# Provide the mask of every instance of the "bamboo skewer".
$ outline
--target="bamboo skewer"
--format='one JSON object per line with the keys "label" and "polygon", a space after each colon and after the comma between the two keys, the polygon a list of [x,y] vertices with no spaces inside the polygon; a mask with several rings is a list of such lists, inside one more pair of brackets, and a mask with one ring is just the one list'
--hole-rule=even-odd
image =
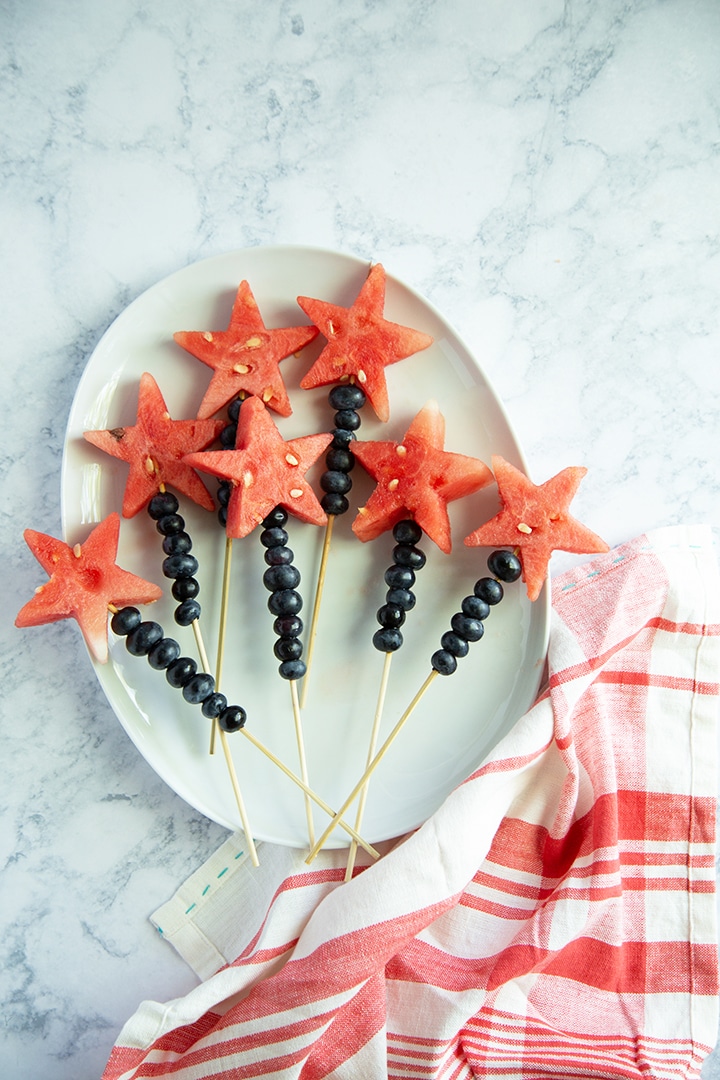
{"label": "bamboo skewer", "polygon": [[[375,754],[384,705],[393,653],[387,652],[385,656],[381,680],[368,750],[366,768],[370,766]],[[362,825],[368,790],[368,781],[361,788],[354,828],[359,831]],[[352,838],[350,845],[344,880],[349,881],[352,877],[357,851],[357,842]]]}
{"label": "bamboo skewer", "polygon": [[341,814],[336,814],[330,806],[298,777],[278,758],[249,731],[243,727],[239,731],[267,757],[290,779],[304,791],[326,814],[332,818],[334,823],[342,828],[374,859],[378,859],[381,853],[361,837],[355,829],[344,820]]}
{"label": "bamboo skewer", "polygon": [[238,782],[230,749],[225,731],[218,727],[221,744],[223,750],[240,815],[243,829],[252,862],[255,867],[259,867],[259,861],[240,788]]}
{"label": "bamboo skewer", "polygon": [[[224,655],[224,647],[227,623],[230,575],[232,560],[232,551],[233,545],[231,537],[226,536],[221,599],[221,605],[219,622],[215,677],[216,689],[219,689]],[[215,741],[218,728],[217,719],[212,720],[209,754],[213,755],[215,748]]]}
{"label": "bamboo skewer", "polygon": [[320,610],[329,553],[332,537],[335,515],[329,515],[326,527],[316,587],[312,614],[308,637],[306,671],[303,681],[300,699],[300,708],[304,708],[308,690],[310,670],[314,651]]}
{"label": "bamboo skewer", "polygon": [[[305,861],[311,863],[337,825],[342,823],[342,816],[362,790],[372,774],[380,763],[405,724],[438,673],[434,668],[428,676],[371,762],[358,782],[313,847]],[[343,825],[349,833],[349,828]]]}
{"label": "bamboo skewer", "polygon": [[[290,680],[291,697],[302,782],[308,786],[308,774],[300,712],[297,684],[297,680]],[[315,837],[311,798],[306,790],[304,795],[309,844],[311,849],[315,842]]]}

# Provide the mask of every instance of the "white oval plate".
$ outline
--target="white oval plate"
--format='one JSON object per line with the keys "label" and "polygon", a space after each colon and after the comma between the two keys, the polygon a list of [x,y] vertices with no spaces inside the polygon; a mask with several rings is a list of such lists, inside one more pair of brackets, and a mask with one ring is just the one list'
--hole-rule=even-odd
{"label": "white oval plate", "polygon": [[[94,350],[79,384],[68,423],[62,472],[63,528],[67,542],[81,541],[93,524],[121,506],[128,465],[98,451],[83,439],[83,431],[135,424],[139,377],[147,370],[156,378],[174,420],[194,417],[213,373],[172,341],[175,330],[225,330],[239,281],[248,280],[268,327],[307,323],[295,297],[307,295],[350,306],[368,274],[367,261],[313,247],[250,248],[204,260],[173,274],[141,295],[117,318]],[[369,790],[362,832],[371,843],[398,836],[420,825],[479,763],[533,702],[540,683],[547,644],[549,589],[532,605],[518,582],[487,620],[484,639],[473,645],[453,676],[436,678],[374,775]],[[367,499],[373,484],[358,465],[353,472],[352,510],[335,521],[303,724],[310,785],[333,808],[339,807],[363,771],[384,659],[371,644],[394,542],[390,533],[364,545],[350,531],[355,509]],[[359,438],[400,440],[416,412],[433,397],[446,418],[446,450],[489,460],[494,452],[525,468],[519,445],[500,403],[476,359],[437,309],[388,273],[385,317],[433,335],[432,347],[386,369],[392,415],[385,425],[365,406]],[[209,756],[209,722],[142,659],[132,658],[110,631],[110,661],[94,667],[107,699],[140,753],[174,791],[203,814],[232,830],[240,828],[240,818],[222,752]],[[248,729],[298,775],[299,767],[289,685],[278,675],[268,594],[262,584],[263,552],[257,532],[233,544],[230,605],[221,690],[248,711]],[[416,581],[417,604],[404,625],[404,646],[393,656],[380,738],[385,738],[426,678],[439,639],[477,578],[486,575],[486,551],[466,548],[462,538],[498,511],[495,485],[449,506],[454,543],[449,557],[424,538],[427,562]],[[228,738],[254,838],[299,847],[308,844],[303,792],[245,738]],[[215,516],[179,497],[199,565],[202,637],[212,665],[215,661],[225,538]],[[161,539],[144,511],[122,523],[118,565],[162,585],[167,595],[149,610],[189,656],[198,656],[192,630],[175,625],[168,581],[163,577]],[[328,387],[302,392],[298,384],[325,342],[321,336],[301,353],[280,364],[294,410],[291,418],[274,417],[285,439],[331,429]],[[288,527],[302,581],[306,643],[324,531],[291,518]],[[345,846],[348,836],[336,829],[327,846]],[[315,832],[327,824],[326,814],[315,809]]]}

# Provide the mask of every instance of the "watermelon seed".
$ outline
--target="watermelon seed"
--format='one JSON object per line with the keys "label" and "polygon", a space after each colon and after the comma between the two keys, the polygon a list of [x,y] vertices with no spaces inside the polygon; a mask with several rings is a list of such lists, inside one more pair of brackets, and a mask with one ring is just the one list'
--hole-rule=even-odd
{"label": "watermelon seed", "polygon": [[212,342],[213,338],[213,336],[211,332],[207,331],[202,335],[205,340],[209,342]]}
{"label": "watermelon seed", "polygon": [[299,461],[292,453],[286,453],[285,459],[289,465],[294,466],[299,466]]}
{"label": "watermelon seed", "polygon": [[407,448],[402,444],[398,444],[396,448],[396,452],[398,456],[402,457],[406,456],[407,452]]}
{"label": "watermelon seed", "polygon": [[361,369],[357,373],[357,377],[358,381],[362,384],[366,383],[367,379],[366,373]]}
{"label": "watermelon seed", "polygon": [[392,491],[396,490],[400,482],[398,478],[393,478],[388,484],[388,491]]}
{"label": "watermelon seed", "polygon": [[290,494],[293,498],[300,498],[303,494],[303,490],[299,488],[291,489]]}
{"label": "watermelon seed", "polygon": [[517,526],[518,531],[528,535],[532,533],[532,528],[524,522],[520,522]]}
{"label": "watermelon seed", "polygon": [[76,558],[80,558],[82,551],[81,546],[78,542],[73,548],[73,553]]}
{"label": "watermelon seed", "polygon": [[148,474],[152,475],[156,470],[155,464],[152,458],[148,456],[145,462],[145,469]]}
{"label": "watermelon seed", "polygon": [[246,471],[243,476],[243,486],[247,488],[247,487],[251,486],[254,480],[253,474],[249,471]]}
{"label": "watermelon seed", "polygon": [[239,374],[245,374],[249,372],[250,368],[247,364],[238,364],[234,365],[233,370],[234,371]]}
{"label": "watermelon seed", "polygon": [[245,347],[253,349],[258,347],[262,344],[262,340],[259,336],[254,336],[246,340]]}
{"label": "watermelon seed", "polygon": [[273,393],[272,389],[268,387],[264,391],[262,397],[263,402],[268,403],[271,399],[273,397]]}

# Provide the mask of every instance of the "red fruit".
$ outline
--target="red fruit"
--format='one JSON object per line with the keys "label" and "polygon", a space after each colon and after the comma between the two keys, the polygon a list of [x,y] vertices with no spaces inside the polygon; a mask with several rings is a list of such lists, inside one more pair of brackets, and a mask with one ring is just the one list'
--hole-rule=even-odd
{"label": "red fruit", "polygon": [[334,438],[330,432],[284,441],[272,418],[259,398],[251,397],[243,402],[239,415],[235,449],[187,455],[185,460],[189,464],[233,483],[227,517],[227,535],[234,538],[246,536],[278,505],[283,505],[288,512],[309,523],[323,526],[328,520],[305,475]]}
{"label": "red fruit", "polygon": [[298,303],[327,339],[327,344],[300,384],[301,388],[308,389],[352,378],[361,386],[380,420],[385,421],[389,418],[389,403],[384,368],[428,347],[433,341],[432,337],[422,332],[385,320],[383,314],[385,295],[385,272],[382,264],[374,264],[355,302],[348,308],[306,297],[298,297]]}
{"label": "red fruit", "polygon": [[519,470],[499,456],[492,456],[492,463],[502,508],[498,515],[464,539],[468,546],[509,546],[518,549],[528,596],[532,602],[538,597],[547,574],[550,557],[554,549],[575,553],[599,553],[609,551],[608,545],[602,539],[571,516],[567,510],[587,469],[583,467],[568,467],[540,486],[536,486]]}
{"label": "red fruit", "polygon": [[15,625],[22,628],[73,618],[77,620],[92,655],[102,664],[108,659],[107,631],[108,605],[121,606],[149,603],[160,598],[163,592],[158,586],[116,566],[120,519],[118,513],[112,513],[96,526],[82,545],[71,547],[62,541],[30,529],[23,532],[28,546],[50,577],[48,581],[37,589],[34,596],[17,615]]}
{"label": "red fruit", "polygon": [[436,402],[429,402],[415,417],[401,442],[357,442],[352,444],[352,452],[371,476],[378,482],[365,507],[361,508],[351,528],[361,541],[372,540],[405,518],[413,518],[428,536],[446,553],[451,552],[451,537],[447,503],[467,495],[491,483],[494,478],[489,468],[478,459],[444,451],[445,422]]}
{"label": "red fruit", "polygon": [[318,335],[316,326],[299,326],[269,330],[265,325],[248,282],[242,280],[236,295],[229,325],[226,331],[182,331],[174,334],[174,341],[215,371],[198,412],[200,418],[209,418],[241,392],[260,397],[269,408],[284,416],[291,415],[292,409],[279,368],[280,362],[306,345]]}
{"label": "red fruit", "polygon": [[226,424],[221,420],[172,420],[162,395],[153,377],[146,372],[140,379],[137,419],[135,426],[84,432],[85,439],[109,454],[129,463],[130,467],[125,488],[122,511],[124,517],[133,517],[163,488],[170,486],[207,510],[214,509],[214,501],[198,474],[182,459],[186,453],[204,449],[215,441]]}

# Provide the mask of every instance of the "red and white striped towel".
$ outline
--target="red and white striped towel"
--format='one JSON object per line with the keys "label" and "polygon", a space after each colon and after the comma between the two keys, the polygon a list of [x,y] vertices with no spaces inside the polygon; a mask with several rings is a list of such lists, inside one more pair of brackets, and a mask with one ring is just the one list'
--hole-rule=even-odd
{"label": "red and white striped towel", "polygon": [[235,917],[257,931],[245,948],[185,997],[165,1005],[145,1001],[125,1027],[107,1065],[105,1080],[168,1076],[183,1078],[248,1077],[450,1080],[472,1077],[674,1078],[696,1076],[716,1037],[718,989],[715,890],[716,725],[720,670],[720,588],[710,529],[681,527],[657,530],[555,580],[547,689],[485,763],[453,793],[425,825],[343,886],[344,854],[330,851],[308,868],[297,864],[262,911],[237,910]]}

